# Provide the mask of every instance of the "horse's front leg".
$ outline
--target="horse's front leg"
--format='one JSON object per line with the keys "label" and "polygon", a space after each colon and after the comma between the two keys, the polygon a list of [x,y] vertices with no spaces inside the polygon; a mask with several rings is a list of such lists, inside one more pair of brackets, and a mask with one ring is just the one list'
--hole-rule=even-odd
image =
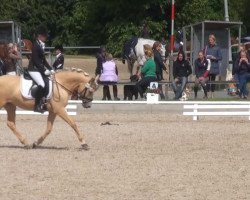
{"label": "horse's front leg", "polygon": [[82,149],[87,150],[89,149],[88,145],[86,143],[84,134],[80,134],[80,133],[76,124],[74,120],[71,118],[70,117],[67,113],[65,109],[61,109],[60,112],[57,113],[60,117],[70,125],[74,130],[77,136],[77,137],[81,144]]}
{"label": "horse's front leg", "polygon": [[134,64],[132,60],[131,59],[127,59],[128,70],[131,78],[132,74],[133,76],[133,68]]}
{"label": "horse's front leg", "polygon": [[12,131],[23,145],[25,145],[25,147],[29,147],[28,142],[25,136],[24,136],[17,130],[15,122],[16,116],[15,112],[17,107],[12,104],[9,103],[4,106],[5,110],[6,108],[7,114],[7,125]]}
{"label": "horse's front leg", "polygon": [[47,127],[45,132],[37,141],[33,143],[33,148],[34,148],[42,143],[49,134],[51,133],[53,126],[54,121],[56,117],[56,114],[51,112],[50,111],[47,119]]}

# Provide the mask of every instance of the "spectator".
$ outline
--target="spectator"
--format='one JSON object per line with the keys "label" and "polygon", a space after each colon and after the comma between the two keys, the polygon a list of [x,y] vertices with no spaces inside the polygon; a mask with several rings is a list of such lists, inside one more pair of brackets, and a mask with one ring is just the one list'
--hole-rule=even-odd
{"label": "spectator", "polygon": [[[239,87],[238,82],[239,84],[238,74],[236,72],[236,61],[240,59],[240,55],[241,51],[245,51],[246,49],[244,44],[241,44],[239,47],[239,51],[237,53],[233,58],[233,65],[232,72],[233,80],[236,81],[236,87],[237,89],[236,94],[239,94]],[[249,59],[249,54],[248,57]]]}
{"label": "spectator", "polygon": [[[187,80],[188,82],[188,76],[193,73],[192,72],[191,66],[190,64],[185,58],[184,52],[180,51],[179,50],[176,61],[174,61],[173,66],[173,75],[174,79],[172,84],[175,95],[174,99],[176,100],[180,98],[181,98],[182,94],[183,91],[186,86]],[[181,84],[180,88],[179,86],[178,88],[178,84]]]}
{"label": "spectator", "polygon": [[[106,60],[106,56],[105,58],[106,52],[106,48],[103,46],[101,46],[96,55],[96,60],[97,62],[95,72],[96,78],[95,78],[97,83],[99,79],[103,69],[103,64]],[[103,95],[102,100],[111,100],[111,96],[110,94],[109,87],[108,85],[104,85],[103,88]],[[113,90],[115,90],[114,87]]]}
{"label": "spectator", "polygon": [[152,82],[157,81],[156,74],[156,65],[154,60],[153,59],[153,52],[151,47],[150,49],[147,45],[145,48],[144,46],[144,52],[146,57],[146,61],[143,66],[141,70],[141,75],[140,73],[141,78],[142,79],[138,81],[136,85],[137,88],[141,98],[143,98],[143,94],[144,94],[147,88],[150,84],[150,82]]}
{"label": "spectator", "polygon": [[5,75],[6,73],[5,65],[4,61],[8,56],[8,47],[6,43],[2,42],[0,42],[0,75]]}
{"label": "spectator", "polygon": [[[101,72],[102,74],[103,64],[106,60],[105,56],[106,52],[106,48],[103,46],[101,46],[97,53],[96,57],[97,61],[97,64],[95,72],[96,78],[95,77],[96,82],[98,82]],[[104,84],[103,91],[103,96],[102,100],[106,100],[106,98],[109,100],[111,100],[111,96],[110,94],[109,87],[105,85]]]}
{"label": "spectator", "polygon": [[62,70],[64,65],[64,59],[63,50],[63,46],[59,45],[55,46],[55,48],[56,58],[53,64],[53,67],[55,71]]}
{"label": "spectator", "polygon": [[4,62],[5,67],[6,71],[6,74],[9,75],[17,75],[16,70],[17,72],[17,61],[21,59],[21,55],[20,54],[18,55],[17,47],[13,43],[9,43],[8,46],[8,56],[3,60]]}
{"label": "spectator", "polygon": [[206,99],[208,98],[207,95],[207,89],[206,85],[208,80],[208,76],[211,64],[210,60],[205,58],[203,51],[201,51],[198,53],[198,57],[195,61],[195,76],[196,74],[195,81],[194,91],[195,95],[195,99],[197,98],[197,94],[199,85],[200,83],[202,87],[204,92],[204,97],[202,98]]}
{"label": "spectator", "polygon": [[250,65],[249,58],[247,56],[247,52],[244,50],[243,49],[240,53],[240,57],[236,60],[235,67],[235,72],[237,75],[239,82],[239,97],[243,99],[247,99],[247,92],[248,94],[246,87],[248,79],[249,81],[250,75]]}
{"label": "spectator", "polygon": [[14,52],[13,53],[17,56],[16,63],[16,73],[19,77],[22,73],[23,75],[22,62],[22,56],[20,50],[20,46],[18,44],[14,43],[13,48]]}
{"label": "spectator", "polygon": [[[209,58],[211,62],[211,66],[209,74],[209,81],[214,81],[216,80],[216,76],[220,73],[219,65],[219,61],[223,60],[222,59],[222,55],[220,47],[216,44],[216,39],[214,35],[212,33],[210,36],[209,34],[208,44],[205,48],[205,55],[208,60]],[[213,98],[214,96],[215,84],[207,84],[207,92],[210,92],[211,89],[211,96],[209,97]]]}
{"label": "spectator", "polygon": [[102,65],[101,73],[97,75],[96,81],[98,78],[100,83],[104,84],[103,89],[103,100],[106,100],[107,97],[109,101],[110,100],[111,100],[109,88],[109,85],[113,85],[113,90],[114,100],[120,100],[118,97],[118,91],[116,83],[118,82],[118,70],[116,65],[111,54],[106,54],[106,60]]}
{"label": "spectator", "polygon": [[[162,45],[159,41],[156,41],[153,45],[154,59],[156,66],[156,72],[157,80],[159,81],[163,80],[163,69],[167,74],[167,70],[162,58],[160,51],[161,51]],[[161,94],[160,92],[161,99],[165,99],[165,97],[162,91],[162,85],[159,85],[159,90],[160,88]]]}

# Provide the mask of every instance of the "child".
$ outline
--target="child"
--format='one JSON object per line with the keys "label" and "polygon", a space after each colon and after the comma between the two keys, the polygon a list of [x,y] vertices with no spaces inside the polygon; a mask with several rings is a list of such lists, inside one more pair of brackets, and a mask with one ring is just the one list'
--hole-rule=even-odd
{"label": "child", "polygon": [[62,70],[64,65],[64,61],[63,48],[61,45],[57,45],[55,48],[56,56],[56,58],[53,64],[53,67],[55,71],[60,70]]}

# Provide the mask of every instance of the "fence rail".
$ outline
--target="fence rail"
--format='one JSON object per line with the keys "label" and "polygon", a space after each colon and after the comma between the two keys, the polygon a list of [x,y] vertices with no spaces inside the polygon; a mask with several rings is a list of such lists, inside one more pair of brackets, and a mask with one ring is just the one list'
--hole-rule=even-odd
{"label": "fence rail", "polygon": [[[235,103],[221,102],[201,102],[199,103],[195,102],[193,103],[188,105],[184,105],[183,108],[184,110],[183,115],[188,116],[193,116],[193,120],[195,120],[195,121],[199,119],[199,116],[248,116],[249,121],[250,119],[250,103],[248,102],[239,102]],[[187,111],[187,110],[191,110],[192,111]]]}
{"label": "fence rail", "polygon": [[[19,115],[48,115],[48,112],[40,113],[29,110],[16,110],[16,114]],[[69,115],[74,116],[72,115],[77,115],[77,105],[75,104],[68,104],[65,109],[66,109],[66,110],[68,114]],[[6,110],[0,110],[0,114],[7,114]]]}
{"label": "fence rail", "polygon": [[[235,81],[208,81],[207,84],[215,84],[220,85],[218,84],[223,84],[238,83]],[[121,85],[136,85],[136,82],[126,81],[120,81],[114,84]],[[154,81],[157,82],[161,85],[168,85],[173,83],[170,81]],[[187,84],[193,84],[196,82],[194,81],[188,81]],[[107,84],[102,84],[101,82],[98,84],[102,85],[106,85]]]}

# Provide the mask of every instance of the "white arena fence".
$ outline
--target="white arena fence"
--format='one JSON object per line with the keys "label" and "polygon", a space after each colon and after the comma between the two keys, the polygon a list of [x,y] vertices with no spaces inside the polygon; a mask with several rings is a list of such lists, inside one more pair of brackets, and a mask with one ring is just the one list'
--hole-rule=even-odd
{"label": "white arena fence", "polygon": [[[125,104],[130,105],[134,104],[157,105],[183,105],[183,116],[192,116],[194,120],[198,120],[200,116],[247,116],[250,121],[250,102],[248,101],[191,101],[159,101],[155,103],[144,101],[109,101],[97,100],[93,100],[92,103],[95,104],[112,105],[110,104],[117,105]],[[69,115],[77,115],[77,105],[83,102],[79,100],[69,100],[69,104],[65,108]],[[31,111],[17,109],[16,112],[17,115],[48,115],[48,112],[43,113],[43,114]],[[6,110],[0,110],[0,114],[6,114]]]}
{"label": "white arena fence", "polygon": [[[44,112],[43,114],[36,112],[28,110],[18,110],[20,109],[16,110],[16,114],[19,115],[48,115],[48,112]],[[68,104],[65,109],[66,109],[66,110],[69,116],[70,115],[77,115],[77,105],[75,104]],[[0,114],[6,114],[8,113],[4,110],[0,110]]]}
{"label": "white arena fence", "polygon": [[186,116],[192,116],[194,120],[198,120],[200,115],[201,116],[248,116],[249,121],[250,119],[250,102],[242,102],[238,101],[232,102],[223,101],[219,102],[211,102],[205,101],[207,102],[193,102],[189,104],[184,103],[183,110],[184,108],[183,115]]}

